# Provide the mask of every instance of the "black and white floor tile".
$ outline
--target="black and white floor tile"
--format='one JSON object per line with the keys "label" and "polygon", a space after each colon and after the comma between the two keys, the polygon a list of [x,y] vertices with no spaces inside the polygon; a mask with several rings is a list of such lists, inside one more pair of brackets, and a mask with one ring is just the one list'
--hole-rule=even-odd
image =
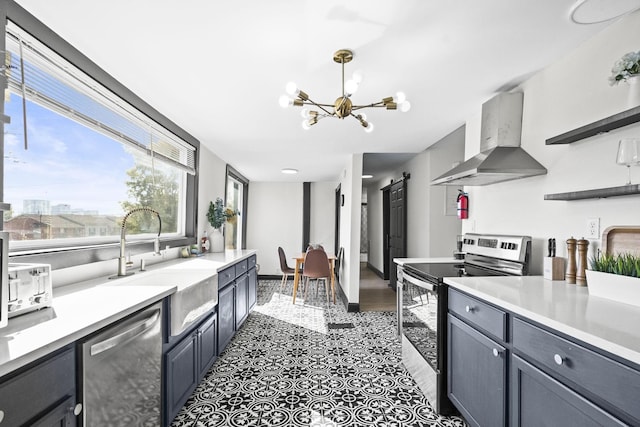
{"label": "black and white floor tile", "polygon": [[171,427],[202,426],[254,426],[319,427],[370,426],[390,427],[439,426],[465,427],[464,421],[458,417],[443,417],[434,413],[426,399],[402,364],[401,347],[395,333],[395,312],[347,313],[342,304],[328,304],[323,291],[310,290],[306,302],[300,295],[292,305],[289,282],[289,294],[279,294],[280,281],[261,281],[258,287],[258,303],[244,324],[172,423]]}

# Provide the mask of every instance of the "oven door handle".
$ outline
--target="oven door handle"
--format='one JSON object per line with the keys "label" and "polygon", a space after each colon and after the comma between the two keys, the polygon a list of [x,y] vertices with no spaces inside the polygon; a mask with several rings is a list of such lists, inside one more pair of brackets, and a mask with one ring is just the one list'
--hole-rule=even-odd
{"label": "oven door handle", "polygon": [[414,277],[409,274],[408,275],[406,271],[404,272],[403,273],[403,281],[428,290],[433,292],[435,288],[434,284]]}

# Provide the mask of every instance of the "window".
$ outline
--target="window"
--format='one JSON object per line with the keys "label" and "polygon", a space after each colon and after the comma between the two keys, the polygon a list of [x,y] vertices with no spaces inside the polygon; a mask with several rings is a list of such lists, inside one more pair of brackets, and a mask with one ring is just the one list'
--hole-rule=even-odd
{"label": "window", "polygon": [[[191,206],[196,183],[195,170],[198,143],[186,134],[188,142],[172,130],[184,132],[132,94],[128,95],[137,106],[142,106],[145,113],[114,93],[122,92],[123,87],[115,81],[108,81],[109,89],[58,55],[31,35],[44,28],[31,17],[38,28],[27,32],[12,22],[7,23],[5,41],[4,69],[8,85],[4,99],[4,114],[10,118],[10,123],[4,123],[3,202],[11,204],[11,210],[4,212],[4,230],[10,233],[10,249],[12,253],[42,250],[47,248],[92,247],[118,242],[124,215],[134,208],[145,206],[158,212],[162,221],[162,238],[185,244],[194,240],[195,206]],[[158,232],[158,218],[145,212],[138,212],[127,220],[127,236],[136,235],[141,239]],[[73,51],[79,61],[95,66],[77,51]],[[158,122],[151,117],[162,117]]]}
{"label": "window", "polygon": [[239,214],[225,224],[225,249],[244,249],[246,246],[246,211],[248,191],[248,180],[228,165],[227,170],[226,195],[226,206]]}

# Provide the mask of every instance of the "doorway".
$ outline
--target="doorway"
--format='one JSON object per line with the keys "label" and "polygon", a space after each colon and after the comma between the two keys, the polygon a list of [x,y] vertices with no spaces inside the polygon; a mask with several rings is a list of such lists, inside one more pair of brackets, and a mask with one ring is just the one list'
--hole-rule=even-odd
{"label": "doorway", "polygon": [[383,255],[385,274],[389,281],[389,286],[395,290],[397,281],[396,272],[396,265],[393,261],[394,258],[406,257],[407,239],[407,181],[409,175],[403,175],[403,179],[388,186],[383,188]]}

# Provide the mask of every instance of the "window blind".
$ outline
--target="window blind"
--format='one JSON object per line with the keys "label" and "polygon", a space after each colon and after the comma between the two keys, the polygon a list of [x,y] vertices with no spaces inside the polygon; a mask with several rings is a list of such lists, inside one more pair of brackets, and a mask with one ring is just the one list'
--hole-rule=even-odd
{"label": "window blind", "polygon": [[7,29],[5,64],[9,90],[32,101],[42,105],[125,144],[154,159],[169,163],[191,174],[195,174],[195,148],[130,105],[31,36],[12,22],[8,22]]}

